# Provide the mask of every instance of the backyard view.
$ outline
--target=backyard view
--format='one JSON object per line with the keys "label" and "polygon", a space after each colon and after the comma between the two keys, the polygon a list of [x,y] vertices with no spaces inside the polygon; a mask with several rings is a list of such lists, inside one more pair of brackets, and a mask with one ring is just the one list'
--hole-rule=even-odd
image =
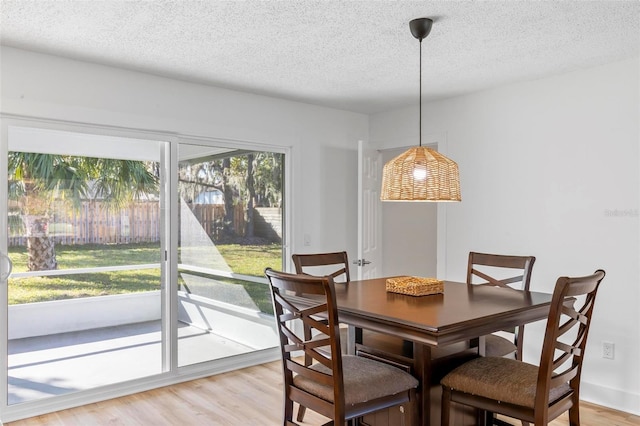
{"label": "backyard view", "polygon": [[[13,278],[9,280],[9,304],[17,304],[160,290],[160,252],[159,163],[17,152],[9,152],[9,255],[14,264]],[[251,152],[236,156],[182,161],[179,168],[180,218],[179,264],[208,270],[181,270],[178,283],[181,289],[213,296],[199,285],[186,285],[185,278],[209,276],[219,270],[247,276],[262,277],[265,266],[280,268],[282,264],[281,220],[279,209],[281,201],[282,155],[273,153]],[[264,286],[254,282],[230,278],[223,276],[216,277],[216,282],[231,285],[242,285],[262,312],[271,312],[271,304]],[[223,258],[217,265],[206,262],[212,252]],[[78,273],[73,269],[104,268]],[[275,210],[276,218],[268,218]]]}
{"label": "backyard view", "polygon": [[[27,277],[9,280],[9,304],[17,304],[96,296],[160,290],[159,273],[159,268],[62,275],[47,277]],[[151,264],[160,262],[160,253],[158,244],[112,244],[106,245],[56,246],[56,253],[59,270],[70,269],[104,267],[115,265],[126,265],[133,262],[137,264]],[[262,277],[266,266],[278,267],[281,263],[281,244],[246,245],[234,244],[221,244],[216,246],[231,268],[237,274]],[[230,279],[218,279],[230,284],[243,285],[249,294],[253,295],[256,303],[263,312],[271,312],[271,300],[265,297],[264,285]],[[9,253],[14,265],[13,273],[27,272],[27,252],[25,247],[11,247]]]}

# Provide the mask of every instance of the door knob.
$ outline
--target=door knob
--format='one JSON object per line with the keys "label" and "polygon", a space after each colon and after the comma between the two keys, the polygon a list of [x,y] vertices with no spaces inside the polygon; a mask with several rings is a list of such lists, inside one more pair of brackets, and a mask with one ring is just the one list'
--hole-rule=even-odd
{"label": "door knob", "polygon": [[371,261],[367,261],[366,259],[359,259],[355,261],[353,261],[353,263],[358,265],[359,266],[363,266],[371,263]]}
{"label": "door knob", "polygon": [[0,281],[3,281],[9,277],[12,271],[12,269],[13,265],[11,260],[8,256],[3,253],[0,252],[0,261],[1,261],[7,265],[7,269],[6,273],[4,273],[0,274]]}

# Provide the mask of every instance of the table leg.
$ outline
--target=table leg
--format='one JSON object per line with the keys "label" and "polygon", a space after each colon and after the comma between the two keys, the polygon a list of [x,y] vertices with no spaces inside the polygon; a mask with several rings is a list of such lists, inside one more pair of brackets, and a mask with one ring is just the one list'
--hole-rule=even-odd
{"label": "table leg", "polygon": [[[440,383],[441,378],[456,367],[478,356],[478,348],[470,348],[468,342],[457,343],[443,348],[438,348],[414,342],[414,373],[420,382],[418,400],[418,408],[421,426],[440,425],[442,389]],[[472,424],[476,414],[457,405],[452,412],[452,418],[465,424]],[[479,341],[481,346],[484,349],[484,338]]]}
{"label": "table leg", "polygon": [[421,420],[421,426],[430,426],[431,408],[431,358],[430,347],[419,343],[414,343],[413,353],[415,364],[414,363],[415,374],[420,382],[420,386],[418,390],[418,407],[419,417]]}

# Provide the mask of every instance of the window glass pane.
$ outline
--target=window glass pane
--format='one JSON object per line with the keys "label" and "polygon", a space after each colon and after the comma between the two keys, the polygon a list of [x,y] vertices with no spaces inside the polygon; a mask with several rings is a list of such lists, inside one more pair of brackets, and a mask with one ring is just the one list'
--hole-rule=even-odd
{"label": "window glass pane", "polygon": [[[184,365],[253,351],[275,346],[277,342],[273,328],[272,305],[264,274],[265,267],[282,268],[283,248],[282,223],[283,154],[268,152],[220,149],[213,153],[211,147],[192,145],[181,145],[178,178],[180,204],[179,255],[179,365]],[[207,346],[207,350],[198,350],[194,343],[197,339]]]}
{"label": "window glass pane", "polygon": [[[162,373],[161,325],[161,248],[159,194],[159,162],[152,160],[159,157],[159,142],[36,129],[19,128],[10,133],[8,160],[8,248],[14,267],[8,282],[8,373],[9,377],[8,404],[14,404]],[[85,156],[56,153],[52,140],[69,150],[65,143],[83,145],[82,151],[89,153],[93,147],[95,156]],[[146,145],[149,159],[125,159],[126,146],[142,147]],[[102,143],[91,144],[98,137]]]}

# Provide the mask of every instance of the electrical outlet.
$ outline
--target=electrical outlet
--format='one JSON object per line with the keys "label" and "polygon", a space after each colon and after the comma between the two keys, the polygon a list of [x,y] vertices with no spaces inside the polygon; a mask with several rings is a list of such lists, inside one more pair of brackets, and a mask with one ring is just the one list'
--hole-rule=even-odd
{"label": "electrical outlet", "polygon": [[612,342],[603,342],[602,345],[602,357],[608,359],[614,359],[615,349],[615,344]]}

